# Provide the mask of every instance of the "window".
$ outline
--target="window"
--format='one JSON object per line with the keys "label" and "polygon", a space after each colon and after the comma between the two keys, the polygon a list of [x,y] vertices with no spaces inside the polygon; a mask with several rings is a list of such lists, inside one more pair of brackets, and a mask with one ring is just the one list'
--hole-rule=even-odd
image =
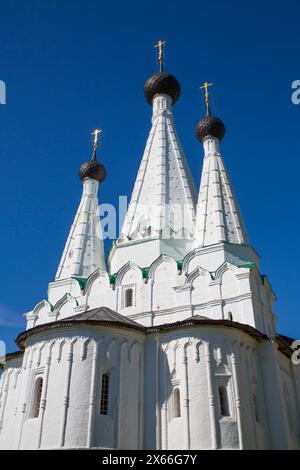
{"label": "window", "polygon": [[126,308],[132,306],[133,306],[133,289],[130,288],[125,291],[125,306]]}
{"label": "window", "polygon": [[232,312],[228,312],[228,319],[231,321],[233,321],[233,317]]}
{"label": "window", "polygon": [[181,417],[181,411],[180,396],[180,392],[179,388],[175,388],[173,393],[174,407],[174,417],[176,418]]}
{"label": "window", "polygon": [[220,386],[218,390],[219,392],[219,400],[220,410],[221,416],[229,416],[229,412],[227,395],[227,391],[225,387],[224,386]]}
{"label": "window", "polygon": [[102,376],[101,396],[100,410],[100,414],[105,415],[109,414],[108,413],[108,408],[109,388],[109,373],[104,373]]}
{"label": "window", "polygon": [[35,383],[34,394],[32,412],[32,417],[34,418],[38,418],[40,411],[41,400],[43,385],[43,380],[40,376],[36,381]]}

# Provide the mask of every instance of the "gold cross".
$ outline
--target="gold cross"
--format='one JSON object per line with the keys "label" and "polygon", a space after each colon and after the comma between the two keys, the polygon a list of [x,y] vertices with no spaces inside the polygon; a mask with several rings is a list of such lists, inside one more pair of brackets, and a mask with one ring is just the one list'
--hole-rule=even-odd
{"label": "gold cross", "polygon": [[90,134],[94,136],[94,149],[97,148],[98,138],[98,134],[99,134],[103,131],[100,129],[96,129]]}
{"label": "gold cross", "polygon": [[166,41],[159,40],[157,44],[153,47],[158,48],[158,58],[160,66],[160,71],[162,71],[163,53],[163,47],[166,43]]}
{"label": "gold cross", "polygon": [[200,87],[200,89],[205,89],[205,99],[207,111],[208,111],[209,107],[209,96],[208,87],[209,87],[213,85],[213,83],[211,83],[205,82],[203,86]]}

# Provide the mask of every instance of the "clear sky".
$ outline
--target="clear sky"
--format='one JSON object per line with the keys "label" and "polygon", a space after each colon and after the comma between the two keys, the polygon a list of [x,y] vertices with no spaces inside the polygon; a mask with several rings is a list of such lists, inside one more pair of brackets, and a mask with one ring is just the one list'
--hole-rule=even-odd
{"label": "clear sky", "polygon": [[0,314],[0,338],[7,341],[9,350],[15,350],[14,338],[24,327],[23,313],[30,310],[47,295],[47,283],[53,279],[81,194],[81,183],[78,177],[79,164],[91,156],[91,130],[96,127],[104,129],[99,157],[107,169],[107,177],[100,190],[101,201],[117,204],[119,195],[130,195],[150,126],[150,108],[143,96],[144,81],[157,70],[153,46],[159,38],[167,41],[166,58],[167,70],[173,73],[181,83],[182,95],[174,109],[176,127],[198,186],[202,163],[202,149],[194,134],[194,126],[204,111],[198,86],[206,80],[214,82],[214,100],[216,112],[224,121],[227,131],[222,148],[253,246],[262,256],[261,272],[268,275],[278,299],[275,310],[279,318],[279,331],[300,339],[299,284],[299,199],[300,141],[299,137],[300,107],[291,103],[291,83],[299,78],[299,1],[247,1],[155,0],[147,1],[59,0],[10,0],[0,2],[0,80],[5,81],[7,89],[7,105],[0,105],[1,217],[0,243],[1,251]]}

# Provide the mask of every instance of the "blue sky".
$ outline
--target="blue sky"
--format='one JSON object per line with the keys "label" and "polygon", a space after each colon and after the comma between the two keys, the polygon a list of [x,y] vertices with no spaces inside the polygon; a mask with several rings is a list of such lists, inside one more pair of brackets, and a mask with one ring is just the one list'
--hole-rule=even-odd
{"label": "blue sky", "polygon": [[150,108],[142,95],[145,79],[157,70],[153,46],[159,38],[167,40],[166,61],[168,71],[174,73],[181,84],[182,95],[174,110],[176,127],[198,186],[202,163],[202,149],[194,134],[194,126],[204,111],[198,87],[205,80],[214,82],[214,100],[216,112],[225,122],[227,133],[222,145],[224,157],[234,185],[253,246],[262,256],[261,272],[268,275],[278,298],[276,308],[281,333],[300,338],[298,282],[299,254],[299,197],[300,141],[299,137],[300,107],[291,103],[291,83],[299,78],[299,2],[224,1],[204,2],[193,0],[140,1],[60,0],[11,0],[1,3],[0,56],[0,79],[5,81],[7,88],[7,105],[0,105],[1,217],[0,241],[2,276],[0,287],[0,338],[7,341],[9,350],[15,350],[14,338],[24,326],[22,314],[46,296],[48,282],[53,279],[81,194],[81,185],[78,175],[79,164],[91,156],[90,131],[97,126],[103,129],[100,157],[107,169],[108,175],[100,190],[101,201],[117,204],[118,195],[130,195],[150,125]]}

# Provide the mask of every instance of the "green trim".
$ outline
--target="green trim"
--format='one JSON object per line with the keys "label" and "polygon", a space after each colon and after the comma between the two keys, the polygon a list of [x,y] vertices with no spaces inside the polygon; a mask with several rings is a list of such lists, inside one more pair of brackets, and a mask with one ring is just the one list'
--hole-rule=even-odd
{"label": "green trim", "polygon": [[87,278],[81,278],[73,277],[73,279],[74,279],[79,283],[81,291],[84,291],[85,289],[86,284],[87,282]]}
{"label": "green trim", "polygon": [[142,275],[143,279],[148,279],[149,275],[149,272],[150,268],[148,267],[144,267],[146,268],[142,268]]}
{"label": "green trim", "polygon": [[256,268],[256,264],[252,262],[248,262],[248,263],[238,265],[237,267],[240,268],[247,268],[252,269]]}
{"label": "green trim", "polygon": [[181,272],[182,272],[183,266],[183,260],[179,260],[178,262],[177,260],[177,269]]}

